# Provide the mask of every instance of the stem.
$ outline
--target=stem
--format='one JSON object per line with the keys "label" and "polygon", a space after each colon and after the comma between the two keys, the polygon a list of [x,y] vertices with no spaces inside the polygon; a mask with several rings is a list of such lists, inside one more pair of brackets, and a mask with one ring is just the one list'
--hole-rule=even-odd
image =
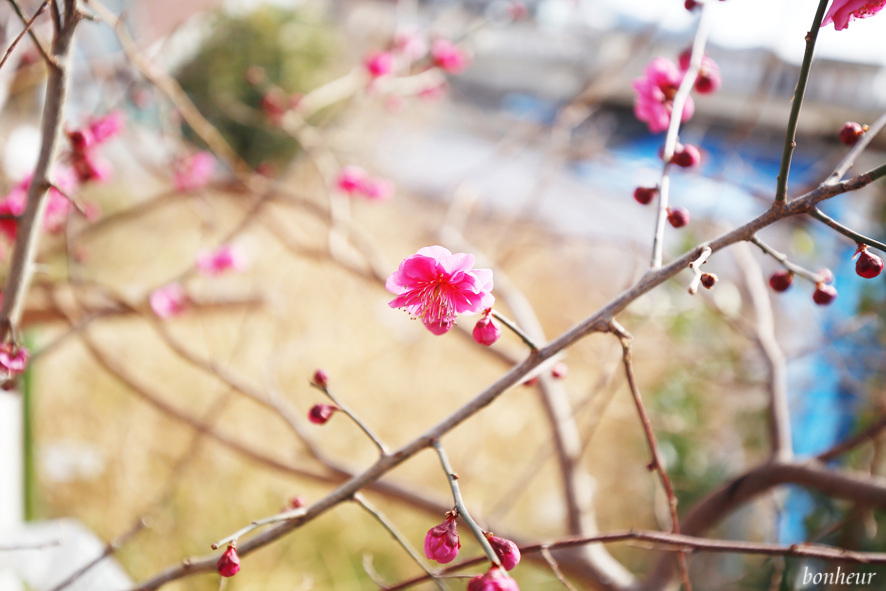
{"label": "stem", "polygon": [[787,255],[778,251],[760,239],[755,234],[747,240],[757,246],[766,254],[772,257],[778,261],[788,270],[795,274],[805,278],[814,283],[819,283],[822,279],[819,275],[791,262],[787,260]]}
{"label": "stem", "polygon": [[796,146],[796,133],[800,110],[803,102],[817,37],[829,0],[820,0],[810,31],[806,35],[806,47],[792,103],[786,130],[785,139],[780,170],[777,180],[777,185],[775,203],[784,203],[786,199],[787,183],[793,152]]}
{"label": "stem", "polygon": [[712,252],[709,246],[705,246],[698,258],[690,263],[689,266],[694,272],[694,276],[688,289],[689,295],[696,295],[703,274],[700,269],[710,256]]}
{"label": "stem", "polygon": [[17,328],[24,304],[24,299],[33,271],[41,229],[41,221],[46,208],[50,172],[56,154],[62,127],[62,117],[68,82],[68,60],[74,32],[79,18],[72,9],[66,8],[67,19],[53,39],[52,51],[57,67],[49,69],[41,129],[42,143],[38,161],[27,192],[27,205],[18,225],[17,233],[6,283],[2,290],[3,300],[0,309],[0,337],[7,337]]}
{"label": "stem", "polygon": [[819,208],[815,207],[809,213],[810,216],[820,221],[833,229],[839,233],[851,239],[857,244],[865,244],[880,250],[886,253],[886,244],[865,236],[852,230],[826,215]]}
{"label": "stem", "polygon": [[252,521],[250,524],[238,530],[232,534],[215,542],[211,545],[212,549],[216,549],[231,542],[236,542],[239,538],[248,533],[263,526],[293,520],[303,516],[306,511],[303,507],[289,510],[261,519]]}
{"label": "stem", "polygon": [[469,528],[474,536],[480,544],[490,561],[496,566],[501,566],[500,561],[494,550],[486,538],[484,531],[479,526],[471,517],[467,510],[462,497],[458,483],[458,477],[453,470],[450,464],[447,456],[439,440],[435,440],[431,443],[437,453],[450,485],[458,516],[462,518]]}
{"label": "stem", "polygon": [[512,321],[495,310],[491,311],[492,316],[501,322],[506,327],[519,337],[531,350],[536,351],[540,348],[539,347],[528,334],[521,329]]}
{"label": "stem", "polygon": [[[618,322],[613,319],[610,324],[611,330],[618,338],[623,350],[623,362],[628,383],[645,434],[652,458],[648,468],[658,473],[668,501],[668,505],[672,523],[672,532],[680,535],[680,527],[676,508],[677,500],[663,461],[649,417],[645,409],[634,375],[632,364],[632,335],[625,330]],[[685,591],[692,591],[688,568],[685,553],[681,550],[678,555],[678,563]]]}
{"label": "stem", "polygon": [[669,202],[669,173],[671,165],[671,161],[677,141],[682,118],[683,107],[696,81],[698,73],[704,54],[704,48],[710,27],[709,6],[711,2],[707,2],[702,5],[702,11],[691,50],[690,63],[672,103],[671,117],[662,154],[663,163],[661,179],[658,184],[659,198],[653,243],[653,249],[651,265],[652,270],[662,267],[663,251],[663,240]]}
{"label": "stem", "polygon": [[37,18],[45,12],[49,4],[49,0],[45,0],[32,17],[25,23],[25,27],[16,37],[9,46],[0,63],[0,69],[4,65],[13,51],[24,35],[30,33],[33,25]]}
{"label": "stem", "polygon": [[377,437],[363,421],[329,391],[328,387],[312,382],[311,385],[320,390],[337,406],[339,410],[345,413],[367,436],[375,445],[379,450],[380,454],[383,456],[389,455],[390,451],[386,445]]}

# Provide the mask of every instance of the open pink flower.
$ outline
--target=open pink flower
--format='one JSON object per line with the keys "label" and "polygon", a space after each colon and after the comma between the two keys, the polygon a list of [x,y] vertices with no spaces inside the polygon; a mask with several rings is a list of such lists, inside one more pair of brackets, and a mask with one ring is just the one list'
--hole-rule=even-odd
{"label": "open pink flower", "polygon": [[188,301],[188,297],[181,285],[177,283],[172,283],[155,290],[150,294],[150,305],[154,313],[159,317],[165,319],[179,314],[187,308]]}
{"label": "open pink flower", "polygon": [[431,55],[435,64],[442,69],[451,74],[458,74],[465,70],[469,64],[470,60],[469,55],[463,50],[448,40],[444,39],[439,39],[434,42],[431,49]]}
{"label": "open pink flower", "polygon": [[[657,57],[647,66],[644,77],[638,78],[633,81],[633,86],[637,94],[634,107],[635,116],[640,120],[646,122],[652,133],[658,133],[666,130],[670,123],[673,99],[683,78],[684,74],[674,63],[664,57]],[[694,103],[691,97],[687,97],[681,116],[683,122],[688,121],[694,113]]]}
{"label": "open pink flower", "polygon": [[457,314],[478,313],[492,307],[495,299],[491,292],[493,286],[492,271],[488,269],[472,269],[475,259],[471,254],[458,253],[454,254],[442,246],[429,246],[421,249],[414,255],[408,257],[401,262],[398,270],[390,275],[386,282],[386,289],[398,296],[388,304],[393,308],[402,308],[422,321],[433,334],[438,335],[448,332],[455,323]]}
{"label": "open pink flower", "polygon": [[515,580],[510,577],[501,567],[493,567],[484,574],[476,576],[470,580],[467,587],[467,591],[519,591],[519,588]]}
{"label": "open pink flower", "polygon": [[212,251],[206,250],[199,253],[197,257],[197,268],[203,274],[209,276],[215,276],[229,270],[238,271],[244,270],[247,266],[248,262],[243,252],[235,246],[231,245],[224,245]]}
{"label": "open pink flower", "polygon": [[873,15],[881,11],[886,5],[886,0],[834,0],[823,21],[821,26],[823,27],[833,22],[835,30],[842,30],[847,28],[849,23],[857,18],[865,18]]}
{"label": "open pink flower", "polygon": [[181,192],[189,192],[198,190],[206,186],[210,181],[215,170],[216,164],[215,158],[211,153],[204,151],[200,151],[179,160],[175,165],[174,182],[176,189]]}
{"label": "open pink flower", "polygon": [[461,546],[458,536],[457,529],[457,516],[453,513],[448,515],[445,521],[440,524],[433,527],[427,532],[424,544],[424,550],[427,558],[443,564],[448,563],[455,559]]}

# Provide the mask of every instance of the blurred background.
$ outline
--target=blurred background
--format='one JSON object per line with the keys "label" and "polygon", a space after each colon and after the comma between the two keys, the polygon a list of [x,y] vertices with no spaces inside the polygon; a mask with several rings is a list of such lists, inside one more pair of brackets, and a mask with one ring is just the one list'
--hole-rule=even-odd
{"label": "blurred background", "polygon": [[[308,383],[318,367],[328,372],[330,387],[393,448],[406,444],[472,398],[525,355],[525,347],[509,333],[487,352],[471,341],[472,319],[464,317],[459,330],[438,338],[389,305],[383,281],[404,257],[431,243],[476,255],[479,267],[495,268],[497,307],[549,340],[577,323],[636,281],[649,266],[655,212],[632,199],[633,188],[658,182],[662,137],[634,118],[632,82],[656,55],[675,60],[691,43],[698,17],[677,0],[406,1],[106,1],[97,21],[81,23],[66,121],[72,130],[111,112],[122,112],[126,127],[101,150],[114,172],[106,182],[80,186],[76,196],[102,215],[72,216],[41,243],[40,269],[25,315],[25,335],[34,359],[17,393],[0,393],[4,422],[0,535],[12,546],[50,540],[73,541],[54,550],[0,552],[0,590],[52,589],[106,543],[138,529],[115,553],[105,583],[83,583],[89,589],[125,589],[190,556],[208,554],[211,543],[302,498],[310,504],[374,461],[377,450],[344,416],[320,426],[307,423],[308,408],[326,399]],[[687,273],[636,301],[618,320],[634,335],[637,375],[683,511],[721,483],[768,458],[766,363],[754,337],[754,322],[770,307],[787,364],[794,445],[798,455],[815,455],[877,419],[884,405],[884,282],[855,276],[852,242],[805,218],[778,223],[760,236],[807,269],[831,268],[840,297],[828,308],[812,304],[813,285],[798,278],[790,292],[754,299],[778,263],[743,245],[712,256],[705,269],[721,277],[715,289],[690,297]],[[708,55],[721,67],[722,89],[695,99],[696,113],[680,134],[702,150],[702,166],[672,174],[672,201],[693,213],[689,227],[666,231],[666,256],[674,256],[766,210],[774,192],[788,111],[814,6],[801,0],[729,0],[712,5]],[[565,537],[570,532],[546,393],[533,383],[515,388],[444,438],[470,509],[481,523],[526,543]],[[569,371],[551,387],[565,395],[598,530],[668,527],[668,516],[623,374],[618,340],[601,334],[577,343],[562,360]],[[370,515],[348,502],[247,558],[229,589],[358,590],[396,582],[422,572]],[[845,121],[871,124],[886,108],[886,17],[855,21],[847,31],[821,30],[788,188],[796,196],[825,180],[846,152],[837,135]],[[812,539],[862,550],[886,550],[881,514],[796,490],[778,490],[727,518],[714,533],[725,538],[791,543]],[[26,39],[0,70],[0,137],[4,195],[11,192],[36,162],[45,67]],[[384,479],[413,493],[366,492],[417,548],[451,502],[444,476],[432,453],[422,453]],[[799,589],[795,574],[813,562],[735,555],[697,555],[690,564],[700,589]],[[822,204],[827,214],[874,238],[883,239],[884,191],[878,184]],[[336,186],[337,174],[348,164],[397,186],[389,200],[347,198]],[[250,264],[240,272],[205,277],[194,269],[201,251],[234,243]],[[227,159],[181,106],[157,89],[168,74],[237,156]],[[180,186],[175,175],[194,154],[209,149],[219,158],[212,179],[196,188]],[[450,39],[470,57],[463,73],[430,68],[426,49],[438,39]],[[150,294],[172,282],[184,286],[188,310],[164,320],[151,311]],[[513,574],[523,589],[564,589],[548,566],[526,560]],[[643,547],[621,543],[608,550],[640,578],[658,555]],[[369,78],[363,60],[405,42],[391,78]],[[881,440],[843,459],[849,466],[876,474],[885,468]],[[886,143],[877,138],[852,170],[860,173],[882,164]],[[168,589],[217,589],[218,575],[200,575],[169,584]],[[239,163],[273,181],[263,193],[238,181]],[[22,28],[11,5],[2,5],[4,47]],[[153,63],[154,81],[124,49]],[[481,554],[463,531],[464,557]],[[49,24],[37,21],[36,35],[48,40]],[[40,2],[21,2],[31,15]]]}

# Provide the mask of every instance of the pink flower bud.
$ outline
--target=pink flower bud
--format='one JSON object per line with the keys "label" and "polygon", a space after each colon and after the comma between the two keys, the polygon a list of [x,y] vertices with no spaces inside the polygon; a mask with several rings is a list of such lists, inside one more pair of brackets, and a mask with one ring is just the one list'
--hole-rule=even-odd
{"label": "pink flower bud", "polygon": [[337,406],[326,404],[315,404],[309,411],[308,418],[313,423],[321,425],[326,423],[331,417],[335,411],[339,410]]}
{"label": "pink flower bud", "polygon": [[313,375],[313,382],[322,388],[327,388],[328,384],[328,374],[322,369],[317,369]]}
{"label": "pink flower bud", "polygon": [[477,322],[472,333],[474,340],[479,344],[486,346],[490,346],[496,342],[502,335],[502,330],[494,320],[489,312]]}
{"label": "pink flower bud", "polygon": [[675,151],[670,161],[680,167],[687,168],[697,166],[700,162],[701,155],[697,147],[690,144],[685,145],[677,144]]}
{"label": "pink flower bud", "polygon": [[424,550],[427,558],[444,564],[450,562],[455,559],[461,546],[459,540],[457,530],[457,517],[454,513],[448,515],[445,521],[440,524],[433,527],[427,532],[424,543]]}
{"label": "pink flower bud", "polygon": [[300,495],[298,495],[289,499],[287,506],[288,509],[298,509],[306,506],[307,503],[304,497]]}
{"label": "pink flower bud", "polygon": [[499,559],[503,568],[508,571],[512,571],[520,561],[521,557],[520,551],[516,544],[509,540],[495,536],[490,533],[485,533],[486,537]]}
{"label": "pink flower bud", "polygon": [[824,268],[818,271],[819,283],[830,284],[834,282],[834,276],[831,270],[827,268]]}
{"label": "pink flower bud", "polygon": [[124,117],[122,111],[114,111],[99,118],[90,120],[88,127],[96,144],[102,143],[121,132],[124,126]]}
{"label": "pink flower bud", "polygon": [[378,178],[367,178],[359,189],[367,199],[371,201],[383,201],[392,197],[396,190],[394,183],[386,179]]}
{"label": "pink flower bud", "polygon": [[470,580],[467,587],[467,591],[519,591],[519,588],[515,580],[510,577],[504,570],[498,567],[493,567],[486,573],[475,577]]}
{"label": "pink flower bud", "polygon": [[177,190],[181,192],[189,192],[198,190],[204,187],[209,183],[216,168],[216,158],[209,152],[201,151],[176,160],[174,167],[174,185]]}
{"label": "pink flower bud", "polygon": [[780,270],[772,274],[769,280],[769,284],[772,289],[777,292],[783,292],[790,288],[793,282],[793,278],[794,276],[792,272],[787,270]]}
{"label": "pink flower bud", "polygon": [[391,73],[394,64],[393,55],[388,52],[373,52],[367,56],[364,61],[364,65],[366,69],[373,78],[381,77]]}
{"label": "pink flower bud", "polygon": [[240,569],[240,559],[237,553],[235,543],[232,541],[217,562],[217,572],[223,577],[231,577],[238,573]]}
{"label": "pink flower bud", "polygon": [[689,211],[686,209],[681,207],[667,208],[667,217],[668,221],[672,227],[677,228],[683,227],[689,223],[690,217]]}
{"label": "pink flower bud", "polygon": [[822,283],[818,283],[813,294],[813,299],[816,304],[821,305],[827,305],[833,302],[837,295],[837,290],[831,285]]}
{"label": "pink flower bud", "polygon": [[658,193],[658,188],[656,187],[646,188],[648,187],[637,187],[634,192],[634,197],[636,201],[640,203],[645,205],[650,203]]}
{"label": "pink flower bud", "polygon": [[858,258],[856,262],[856,271],[859,276],[866,278],[873,278],[878,276],[883,270],[883,261],[877,256],[870,253],[867,249],[866,245],[860,245],[858,252]]}
{"label": "pink flower bud", "polygon": [[526,5],[521,2],[517,1],[511,3],[508,7],[508,11],[509,15],[513,21],[517,21],[522,20],[528,16],[529,11]]}

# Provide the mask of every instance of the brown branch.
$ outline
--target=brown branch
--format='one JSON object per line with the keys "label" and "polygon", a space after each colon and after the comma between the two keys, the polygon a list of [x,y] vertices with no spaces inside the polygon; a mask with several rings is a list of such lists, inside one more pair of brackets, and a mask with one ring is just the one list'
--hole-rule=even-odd
{"label": "brown branch", "polygon": [[830,449],[816,456],[817,460],[825,463],[835,459],[858,446],[876,438],[886,429],[886,417],[883,417],[872,425],[860,433],[836,445]]}
{"label": "brown branch", "polygon": [[31,29],[37,18],[45,12],[49,4],[49,0],[45,0],[32,17],[25,23],[25,27],[13,40],[0,61],[0,69],[4,65],[17,45],[24,36],[26,34],[31,33]]}
{"label": "brown branch", "polygon": [[[672,533],[677,534],[681,533],[677,511],[677,501],[671,481],[662,458],[650,420],[645,408],[634,374],[632,362],[632,342],[633,338],[617,321],[611,320],[612,331],[617,337],[622,347],[625,373],[635,406],[642,425],[652,458],[647,468],[657,472],[666,495],[671,521]],[[688,591],[692,589],[685,553],[681,551],[678,555],[678,563],[683,586]]]}

